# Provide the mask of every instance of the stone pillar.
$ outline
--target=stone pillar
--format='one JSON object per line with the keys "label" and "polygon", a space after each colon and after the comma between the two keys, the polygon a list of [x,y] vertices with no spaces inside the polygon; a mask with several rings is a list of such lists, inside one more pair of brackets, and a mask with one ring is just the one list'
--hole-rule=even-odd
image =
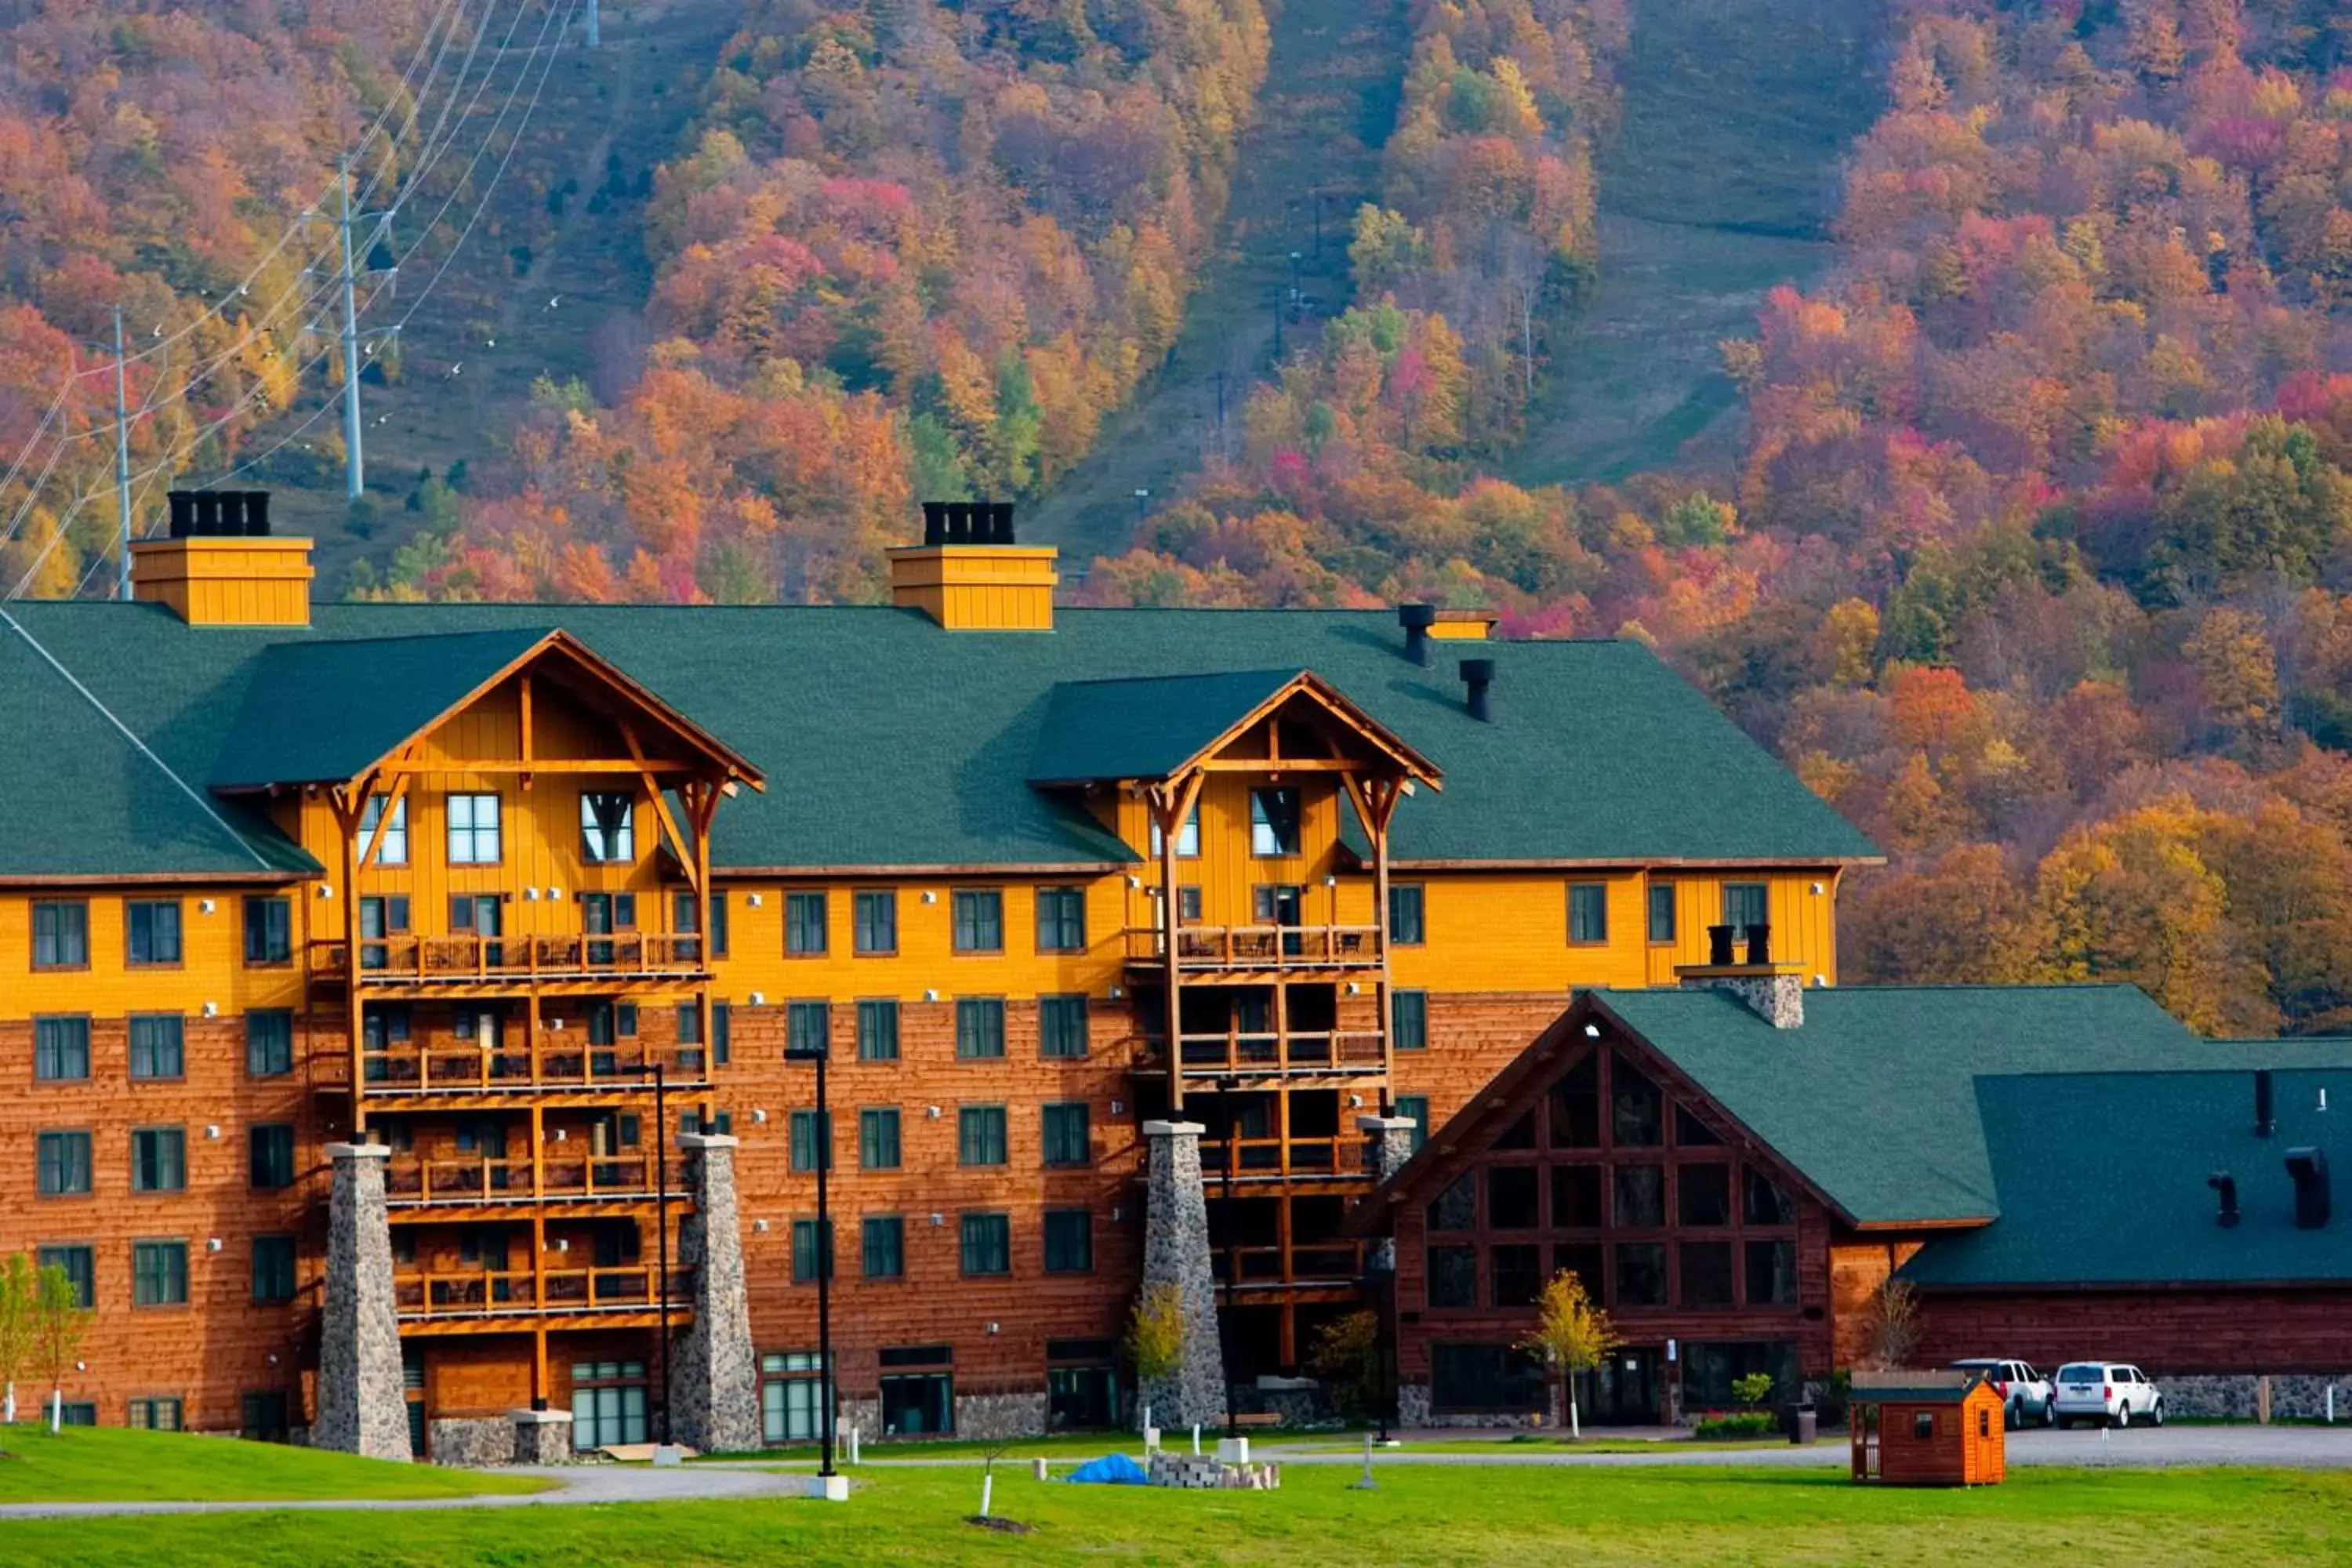
{"label": "stone pillar", "polygon": [[513,1463],[527,1466],[550,1466],[571,1463],[574,1458],[572,1441],[574,1417],[570,1411],[523,1409],[511,1410],[509,1416],[513,1428]]}
{"label": "stone pillar", "polygon": [[669,1384],[671,1439],[706,1453],[755,1449],[762,1441],[756,1360],[749,1321],[740,1229],[732,1161],[739,1140],[727,1134],[681,1135],[678,1147],[695,1158],[689,1187],[695,1208],[680,1226],[678,1259],[694,1272],[692,1324],[678,1341],[670,1359]]}
{"label": "stone pillar", "polygon": [[332,1143],[325,1148],[332,1173],[316,1416],[310,1441],[317,1447],[403,1461],[414,1459],[405,1406],[383,1173],[391,1149],[376,1144]]}
{"label": "stone pillar", "polygon": [[1139,1392],[1142,1403],[1150,1408],[1155,1425],[1172,1431],[1198,1423],[1205,1426],[1222,1425],[1226,1415],[1226,1389],[1217,1323],[1215,1280],[1211,1258],[1199,1142],[1204,1128],[1199,1123],[1153,1120],[1141,1127],[1149,1150],[1146,1234],[1142,1284],[1146,1291],[1158,1285],[1174,1286],[1181,1295],[1185,1323],[1181,1365],[1171,1377],[1144,1381]]}
{"label": "stone pillar", "polygon": [[[1357,1126],[1368,1138],[1368,1172],[1376,1185],[1387,1182],[1411,1159],[1417,1123],[1412,1118],[1364,1115],[1358,1118]],[[1392,1274],[1395,1267],[1393,1236],[1384,1236],[1372,1242],[1366,1259],[1367,1272]]]}

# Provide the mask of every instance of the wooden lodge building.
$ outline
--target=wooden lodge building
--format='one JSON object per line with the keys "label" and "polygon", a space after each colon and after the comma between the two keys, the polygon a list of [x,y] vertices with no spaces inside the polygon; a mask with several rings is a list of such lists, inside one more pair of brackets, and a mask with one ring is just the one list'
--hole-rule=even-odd
{"label": "wooden lodge building", "polygon": [[[172,538],[136,546],[135,603],[15,604],[0,621],[0,1252],[27,1249],[71,1273],[96,1318],[67,1397],[77,1419],[277,1436],[445,1458],[543,1451],[551,1426],[582,1448],[676,1432],[708,1447],[813,1436],[821,1408],[814,1281],[829,1258],[841,1405],[869,1434],[1108,1425],[1127,1398],[1113,1346],[1147,1271],[1180,1283],[1223,1371],[1162,1401],[1163,1421],[1298,1362],[1316,1323],[1360,1303],[1367,1252],[1348,1211],[1427,1128],[1489,1129],[1486,1089],[1539,1034],[1556,1049],[1592,1021],[1632,1053],[1656,1007],[1733,1006],[1662,990],[1709,955],[1706,927],[1765,928],[1775,973],[1833,985],[1838,881],[1874,848],[1637,643],[1491,643],[1477,615],[1075,610],[1055,605],[1053,552],[1013,542],[1008,508],[933,510],[925,543],[891,552],[891,604],[866,608],[313,605],[306,541],[270,536],[258,501],[178,496]],[[1738,1233],[1751,1244],[1801,1243],[1794,1286],[1727,1338],[1829,1354],[1832,1252],[1874,1247],[1876,1208],[1759,1149],[1754,1168],[1789,1204]],[[1747,1134],[1694,1098],[1727,1171]],[[816,1116],[814,1073],[785,1049],[828,1051],[830,1126]],[[1411,1184],[1464,1146],[1449,1132],[1402,1178]],[[829,1160],[831,1236],[815,1220],[818,1163]],[[1590,1093],[1622,1096],[1611,1056]]]}

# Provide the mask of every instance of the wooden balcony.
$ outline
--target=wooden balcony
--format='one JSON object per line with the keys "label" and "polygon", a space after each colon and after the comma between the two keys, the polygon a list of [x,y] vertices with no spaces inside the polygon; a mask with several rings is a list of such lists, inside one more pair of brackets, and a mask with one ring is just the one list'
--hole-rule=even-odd
{"label": "wooden balcony", "polygon": [[[1180,1036],[1181,1071],[1186,1079],[1378,1076],[1386,1068],[1381,1035],[1377,1031],[1317,1031],[1279,1033],[1234,1029],[1221,1033],[1187,1033]],[[1145,1035],[1142,1070],[1167,1070],[1165,1035]]]}
{"label": "wooden balcony", "polygon": [[1243,1294],[1267,1291],[1353,1289],[1363,1274],[1362,1242],[1334,1239],[1316,1242],[1212,1247],[1213,1258],[1221,1298],[1227,1288]]}
{"label": "wooden balcony", "polygon": [[[395,1312],[402,1326],[528,1326],[528,1320],[572,1317],[603,1319],[652,1314],[658,1311],[657,1270],[648,1264],[545,1270],[502,1270],[394,1271],[394,1283]],[[681,1322],[691,1317],[692,1279],[690,1271],[674,1270],[671,1277],[671,1317]]]}
{"label": "wooden balcony", "polygon": [[[362,1051],[362,1090],[370,1099],[524,1096],[550,1090],[589,1096],[651,1095],[655,1088],[654,1068],[662,1067],[670,1090],[691,1090],[709,1086],[708,1055],[699,1047],[656,1048],[630,1041],[609,1045],[587,1043],[583,1031],[562,1031],[543,1036],[536,1052],[503,1047],[488,1049],[458,1039],[430,1045],[418,1042]],[[330,1045],[310,1053],[311,1079],[317,1089],[348,1093],[352,1058],[340,1045]]]}
{"label": "wooden balcony", "polygon": [[[533,1162],[528,1158],[469,1158],[429,1160],[406,1155],[389,1162],[385,1177],[388,1204],[395,1212],[538,1204],[560,1205],[652,1203],[660,1195],[653,1156],[637,1153],[601,1156],[583,1153],[541,1160],[535,1188]],[[686,1191],[682,1162],[672,1162],[667,1173],[670,1202],[684,1203]]]}
{"label": "wooden balcony", "polygon": [[[363,990],[464,994],[523,988],[605,986],[620,982],[698,980],[709,975],[703,937],[693,933],[617,932],[610,934],[393,936],[359,942],[358,984]],[[350,946],[339,940],[310,942],[308,955],[311,977],[328,984],[348,984],[352,978]]]}
{"label": "wooden balcony", "polygon": [[[1302,1137],[1236,1137],[1230,1141],[1234,1178],[1235,1184],[1301,1179],[1356,1181],[1369,1179],[1367,1140],[1360,1132]],[[1203,1135],[1199,1145],[1204,1188],[1213,1196],[1220,1191],[1226,1169],[1228,1141],[1221,1136]]]}
{"label": "wooden balcony", "polygon": [[[1193,975],[1290,973],[1378,969],[1383,962],[1379,930],[1373,926],[1257,925],[1227,927],[1187,925],[1178,931],[1176,958],[1179,973]],[[1155,926],[1124,931],[1126,962],[1132,966],[1158,968],[1165,963],[1164,934]]]}

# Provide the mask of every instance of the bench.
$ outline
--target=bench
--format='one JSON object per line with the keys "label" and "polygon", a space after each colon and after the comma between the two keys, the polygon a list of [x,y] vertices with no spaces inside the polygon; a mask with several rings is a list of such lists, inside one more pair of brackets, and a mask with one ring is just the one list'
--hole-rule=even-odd
{"label": "bench", "polygon": [[1273,1412],[1241,1413],[1231,1417],[1231,1425],[1237,1429],[1276,1428],[1282,1426],[1284,1418],[1279,1413]]}

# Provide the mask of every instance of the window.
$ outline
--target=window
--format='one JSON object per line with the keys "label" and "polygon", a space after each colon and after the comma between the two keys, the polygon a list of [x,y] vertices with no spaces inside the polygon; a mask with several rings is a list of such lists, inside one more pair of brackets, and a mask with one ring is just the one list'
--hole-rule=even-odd
{"label": "window", "polygon": [[89,963],[88,907],[85,900],[36,900],[32,905],[32,967],[36,969],[65,969],[87,967]]}
{"label": "window", "polygon": [[1411,1138],[1412,1149],[1417,1152],[1425,1143],[1429,1129],[1429,1115],[1428,1101],[1426,1096],[1400,1096],[1394,1100],[1392,1113],[1395,1117],[1410,1120],[1415,1123]]}
{"label": "window", "polygon": [[772,1444],[820,1438],[828,1406],[820,1355],[814,1352],[763,1354],[761,1361],[762,1430],[764,1440]]}
{"label": "window", "polygon": [[1607,942],[1607,887],[1600,883],[1571,883],[1569,888],[1570,942],[1581,944],[1599,944]]}
{"label": "window", "polygon": [[695,1048],[703,1045],[701,1016],[698,1005],[690,1002],[677,1005],[675,1011],[675,1029],[677,1044],[682,1048],[677,1053],[683,1066],[700,1066],[701,1053]]}
{"label": "window", "polygon": [[1716,1241],[1697,1242],[1686,1241],[1680,1243],[1681,1303],[1692,1307],[1732,1306],[1734,1300],[1733,1256],[1731,1243]]}
{"label": "window", "polygon": [[447,835],[447,861],[453,865],[493,865],[501,861],[500,798],[496,793],[459,793],[446,796]]}
{"label": "window", "polygon": [[1468,1308],[1476,1307],[1477,1248],[1465,1246],[1435,1246],[1426,1248],[1428,1272],[1427,1293],[1430,1309]]}
{"label": "window", "polygon": [[582,859],[590,864],[634,862],[634,797],[626,792],[583,792],[581,798]]}
{"label": "window", "polygon": [[292,1072],[292,1012],[284,1010],[257,1010],[247,1013],[245,1017],[247,1073],[255,1077],[275,1077]]}
{"label": "window", "polygon": [[897,1170],[902,1164],[900,1111],[895,1108],[871,1108],[860,1110],[859,1137],[860,1168],[866,1170]]}
{"label": "window", "polygon": [[1753,882],[1726,883],[1722,889],[1723,923],[1732,926],[1736,934],[1743,934],[1748,927],[1767,924],[1769,917],[1769,891],[1767,884]]}
{"label": "window", "polygon": [[[1253,916],[1258,924],[1283,927],[1296,927],[1302,923],[1303,889],[1297,885],[1263,884],[1253,888]],[[1286,940],[1286,951],[1294,954],[1299,951],[1297,937]]]}
{"label": "window", "polygon": [[1672,882],[1653,882],[1647,889],[1647,938],[1653,943],[1674,943],[1677,936],[1675,887]]}
{"label": "window", "polygon": [[1391,993],[1391,1046],[1394,1050],[1422,1050],[1427,1048],[1427,995],[1423,990],[1398,990]]}
{"label": "window", "polygon": [[1557,1081],[1549,1099],[1550,1147],[1554,1149],[1587,1149],[1600,1146],[1600,1087],[1599,1053],[1588,1052]]}
{"label": "window", "polygon": [[175,1015],[133,1015],[128,1021],[129,1054],[129,1076],[133,1079],[177,1079],[184,1076],[184,1025],[181,1016]]}
{"label": "window", "polygon": [[1794,1242],[1786,1240],[1749,1240],[1745,1243],[1746,1300],[1749,1305],[1793,1305],[1798,1301]]}
{"label": "window", "polygon": [[1538,1170],[1532,1165],[1499,1164],[1486,1167],[1488,1192],[1487,1226],[1500,1231],[1539,1228],[1539,1181]]}
{"label": "window", "polygon": [[1743,1223],[1751,1226],[1790,1226],[1795,1224],[1795,1206],[1790,1198],[1768,1176],[1751,1164],[1743,1167]]}
{"label": "window", "polygon": [[1255,788],[1250,794],[1251,830],[1251,854],[1256,857],[1286,857],[1300,854],[1300,794],[1295,786]]}
{"label": "window", "polygon": [[1538,1362],[1508,1343],[1437,1343],[1431,1345],[1431,1396],[1433,1407],[1448,1411],[1502,1411],[1518,1413],[1543,1408],[1546,1398],[1545,1373]]}
{"label": "window", "polygon": [[1005,1275],[1011,1273],[1010,1216],[1003,1213],[963,1214],[961,1222],[961,1272],[967,1276]]}
{"label": "window", "polygon": [[135,1398],[127,1404],[127,1424],[132,1428],[172,1432],[182,1431],[183,1403],[180,1398]]}
{"label": "window", "polygon": [[1084,1165],[1090,1163],[1089,1107],[1085,1101],[1047,1104],[1042,1107],[1043,1162],[1047,1166]]}
{"label": "window", "polygon": [[[359,826],[360,847],[363,852],[371,839],[375,839],[377,846],[373,864],[383,866],[405,866],[409,860],[405,796],[390,804],[390,821],[384,822],[387,796],[373,794],[364,804]],[[380,824],[382,827],[381,838],[375,838]]]}
{"label": "window", "polygon": [[1036,950],[1041,952],[1076,952],[1086,949],[1084,891],[1076,888],[1040,888],[1036,894]]}
{"label": "window", "polygon": [[291,1301],[296,1295],[296,1255],[294,1237],[285,1235],[257,1236],[253,1240],[252,1274],[252,1300],[257,1304],[275,1304]]}
{"label": "window", "polygon": [[1534,1306],[1540,1295],[1544,1282],[1540,1247],[1530,1244],[1498,1245],[1489,1248],[1489,1269],[1493,1305],[1497,1308]]}
{"label": "window", "polygon": [[644,1362],[575,1363],[572,1368],[573,1446],[576,1452],[592,1453],[606,1446],[645,1443],[647,1439],[647,1378]]}
{"label": "window", "polygon": [[1675,1142],[1678,1147],[1720,1147],[1723,1141],[1687,1105],[1676,1104],[1675,1118]]}
{"label": "window", "polygon": [[795,1284],[814,1283],[818,1278],[820,1268],[827,1279],[833,1277],[835,1263],[829,1226],[814,1219],[797,1219],[793,1222],[793,1279]]}
{"label": "window", "polygon": [[182,1128],[144,1128],[131,1131],[132,1187],[135,1192],[174,1192],[185,1190],[185,1133]]}
{"label": "window", "polygon": [[362,969],[379,970],[388,966],[391,954],[386,937],[407,933],[411,930],[409,899],[404,896],[367,896],[359,900],[360,962]]}
{"label": "window", "polygon": [[248,1131],[249,1176],[251,1187],[258,1191],[278,1191],[295,1184],[295,1129],[291,1124],[262,1123],[252,1125]]}
{"label": "window", "polygon": [[726,1002],[713,1001],[710,1005],[711,1029],[710,1049],[712,1066],[719,1067],[728,1066],[731,1059],[731,1005]]}
{"label": "window", "polygon": [[184,1241],[142,1241],[132,1244],[133,1307],[186,1305],[188,1296],[187,1244]]}
{"label": "window", "polygon": [[830,1028],[830,1006],[825,1001],[803,1001],[789,1002],[786,1012],[788,1049],[819,1052],[829,1056]]}
{"label": "window", "polygon": [[[1199,805],[1196,802],[1179,831],[1175,852],[1180,858],[1198,858],[1200,854],[1200,828]],[[1157,823],[1152,823],[1149,832],[1149,853],[1155,860],[1161,856],[1163,845],[1163,837]]]}
{"label": "window", "polygon": [[89,1245],[41,1246],[37,1252],[37,1267],[43,1271],[55,1267],[65,1274],[75,1293],[75,1305],[83,1310],[90,1310],[95,1303],[94,1250]]}
{"label": "window", "polygon": [[1612,1132],[1614,1143],[1622,1146],[1654,1146],[1663,1142],[1664,1101],[1659,1088],[1621,1054],[1612,1058],[1611,1068],[1612,1097]]}
{"label": "window", "polygon": [[241,1396],[240,1437],[249,1441],[287,1443],[290,1435],[288,1394],[282,1390],[245,1392]]}
{"label": "window", "polygon": [[952,893],[952,935],[954,951],[961,953],[998,952],[1003,950],[1003,894],[999,889],[960,889]]}
{"label": "window", "polygon": [[1004,1004],[1001,998],[959,998],[956,1004],[956,1054],[961,1058],[997,1058],[1004,1057]]}
{"label": "window", "polygon": [[243,900],[245,963],[249,966],[272,966],[291,963],[291,900],[286,897],[252,895]]}
{"label": "window", "polygon": [[899,1056],[899,1005],[895,999],[860,1000],[856,1005],[856,1037],[858,1059],[865,1061],[896,1061]]}
{"label": "window", "polygon": [[790,1168],[795,1173],[804,1173],[815,1172],[821,1158],[829,1171],[832,1167],[829,1114],[822,1116],[814,1110],[795,1110],[789,1114]]}
{"label": "window", "polygon": [[1001,1106],[965,1106],[959,1110],[959,1159],[962,1166],[1000,1166],[1008,1163],[1006,1110]]}
{"label": "window", "polygon": [[1922,1410],[1915,1413],[1913,1420],[1913,1435],[1916,1440],[1933,1440],[1936,1428],[1936,1415],[1935,1412]]}
{"label": "window", "polygon": [[827,895],[821,890],[785,893],[785,953],[789,956],[812,956],[824,954],[828,950],[827,921]]}
{"label": "window", "polygon": [[1389,940],[1394,945],[1420,945],[1425,942],[1424,908],[1424,889],[1420,885],[1391,885],[1389,895]]}
{"label": "window", "polygon": [[1180,924],[1199,924],[1202,919],[1202,889],[1197,885],[1185,885],[1178,888],[1178,917]]}
{"label": "window", "polygon": [[37,1138],[37,1194],[45,1197],[87,1194],[92,1191],[91,1134],[86,1131],[41,1131]]}
{"label": "window", "polygon": [[1476,1218],[1475,1172],[1470,1171],[1463,1173],[1429,1205],[1426,1218],[1428,1229],[1440,1232],[1469,1231],[1475,1227]]}
{"label": "window", "polygon": [[1692,1164],[1680,1165],[1677,1175],[1679,1224],[1685,1227],[1714,1228],[1731,1224],[1730,1166],[1721,1163]]}
{"label": "window", "polygon": [[710,956],[725,958],[730,952],[730,911],[728,896],[726,891],[715,889],[709,895],[709,935]]}
{"label": "window", "polygon": [[1665,1225],[1663,1167],[1653,1165],[1621,1165],[1613,1168],[1613,1225],[1620,1229],[1661,1228]]}
{"label": "window", "polygon": [[862,1223],[862,1269],[864,1277],[870,1279],[903,1278],[904,1269],[904,1221],[898,1216],[866,1217]]}
{"label": "window", "polygon": [[35,1022],[35,1079],[44,1080],[77,1080],[89,1078],[89,1025],[85,1016],[36,1017]]}
{"label": "window", "polygon": [[1048,1209],[1044,1215],[1045,1268],[1047,1273],[1087,1273],[1093,1269],[1092,1215],[1090,1209]]}
{"label": "window", "polygon": [[[362,1014],[362,1042],[364,1049],[377,1051],[409,1043],[412,1037],[412,1016],[406,1005],[371,1005]],[[453,1020],[453,1037],[471,1039],[474,1026],[470,1015],[461,1015]]]}
{"label": "window", "polygon": [[1041,995],[1038,1005],[1040,1057],[1049,1058],[1083,1058],[1089,1050],[1089,1018],[1088,999],[1085,994]]}
{"label": "window", "polygon": [[1592,1164],[1555,1164],[1550,1168],[1551,1225],[1556,1229],[1600,1229],[1606,1225],[1602,1211],[1602,1167]]}
{"label": "window", "polygon": [[854,895],[854,948],[858,955],[880,955],[895,953],[898,946],[895,890],[857,890]]}
{"label": "window", "polygon": [[1665,1248],[1663,1243],[1619,1243],[1615,1248],[1616,1287],[1611,1305],[1621,1308],[1663,1306],[1667,1302]]}
{"label": "window", "polygon": [[129,901],[125,904],[127,963],[133,966],[175,966],[183,962],[182,926],[182,906],[177,900]]}
{"label": "window", "polygon": [[709,1126],[705,1128],[699,1111],[688,1110],[681,1113],[679,1130],[681,1135],[693,1135],[708,1133],[731,1137],[731,1110],[719,1110],[715,1112]]}

